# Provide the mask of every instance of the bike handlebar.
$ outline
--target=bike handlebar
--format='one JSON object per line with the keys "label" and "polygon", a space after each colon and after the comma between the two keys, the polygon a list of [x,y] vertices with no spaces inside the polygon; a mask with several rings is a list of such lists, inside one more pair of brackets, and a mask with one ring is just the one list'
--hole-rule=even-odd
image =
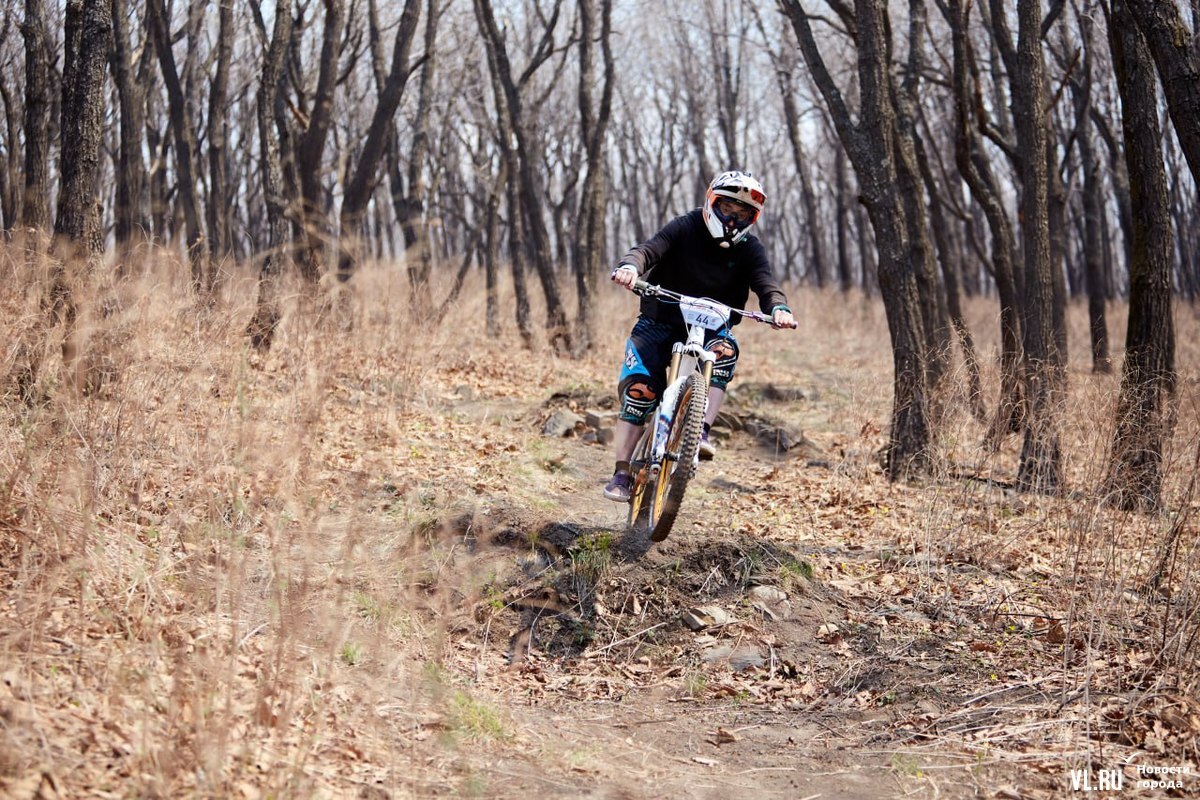
{"label": "bike handlebar", "polygon": [[[629,290],[640,296],[647,297],[666,297],[675,301],[688,300],[697,300],[702,299],[683,294],[637,279]],[[789,326],[776,326],[771,315],[744,309],[729,307],[730,311],[761,323],[767,324],[779,329],[787,328],[796,329],[800,326],[795,321]]]}

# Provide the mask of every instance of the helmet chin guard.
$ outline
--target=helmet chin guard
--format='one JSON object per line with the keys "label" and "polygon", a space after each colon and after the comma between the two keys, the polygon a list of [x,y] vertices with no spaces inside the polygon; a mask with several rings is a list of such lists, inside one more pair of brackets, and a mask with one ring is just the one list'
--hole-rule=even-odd
{"label": "helmet chin guard", "polygon": [[[741,242],[748,234],[750,229],[758,220],[765,203],[765,192],[760,182],[748,172],[730,171],[719,174],[713,179],[708,188],[702,210],[703,219],[709,232],[721,247],[728,248]],[[728,198],[750,210],[751,214],[725,214],[720,207],[722,198]]]}

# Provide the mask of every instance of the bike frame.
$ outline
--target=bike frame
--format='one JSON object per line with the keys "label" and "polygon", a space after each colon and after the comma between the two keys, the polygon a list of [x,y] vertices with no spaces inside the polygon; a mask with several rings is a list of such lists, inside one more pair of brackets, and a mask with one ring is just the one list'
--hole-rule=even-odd
{"label": "bike frame", "polygon": [[[769,324],[773,321],[767,315],[730,307],[711,299],[688,296],[637,280],[631,288],[635,293],[678,305],[687,330],[686,339],[672,344],[672,357],[666,373],[667,385],[654,412],[653,426],[644,430],[634,451],[637,466],[630,510],[630,525],[636,525],[644,509],[649,509],[651,541],[662,541],[668,534],[689,481],[698,463],[698,445],[701,420],[707,416],[711,381],[717,356],[705,348],[706,330],[721,332],[729,329],[732,315],[736,313]],[[684,403],[690,391],[699,391],[705,402],[701,419],[696,418],[699,397],[694,395]],[[652,487],[648,507],[645,493],[647,487]],[[697,378],[701,381],[697,390],[692,390]],[[677,452],[667,452],[670,447],[678,448]],[[675,418],[677,413],[686,414],[680,419]]]}
{"label": "bike frame", "polygon": [[[680,295],[671,299],[678,299],[687,326],[688,334],[685,341],[675,343],[672,347],[672,356],[667,375],[667,387],[659,401],[655,414],[654,436],[651,451],[655,464],[661,463],[664,458],[676,402],[693,371],[700,371],[707,386],[711,381],[716,355],[704,347],[705,331],[711,329],[718,330],[728,326],[729,308],[710,300]],[[666,294],[665,290],[660,289],[658,294]],[[720,325],[710,326],[719,321]]]}

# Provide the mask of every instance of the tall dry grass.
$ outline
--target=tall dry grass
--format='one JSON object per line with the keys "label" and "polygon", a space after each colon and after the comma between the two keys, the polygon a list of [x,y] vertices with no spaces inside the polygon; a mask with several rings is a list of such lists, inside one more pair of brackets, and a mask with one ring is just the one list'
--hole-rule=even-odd
{"label": "tall dry grass", "polygon": [[[502,565],[460,563],[461,542],[438,534],[437,523],[456,510],[484,525],[486,498],[525,477],[522,451],[540,446],[528,421],[509,418],[504,407],[536,404],[564,384],[610,389],[634,305],[623,293],[600,291],[599,351],[577,362],[558,359],[543,345],[524,352],[509,319],[499,341],[485,336],[483,288],[474,281],[445,318],[433,313],[448,287],[440,278],[414,309],[402,267],[370,264],[358,278],[350,327],[293,285],[275,347],[265,356],[248,351],[243,333],[256,293],[252,274],[227,274],[215,307],[196,305],[181,265],[158,255],[111,288],[119,302],[112,316],[89,315],[113,377],[94,395],[72,391],[56,353],[61,332],[42,326],[32,275],[7,251],[0,293],[4,348],[0,376],[17,375],[32,335],[44,358],[27,398],[7,379],[0,411],[0,575],[5,601],[0,617],[0,778],[11,788],[55,784],[67,795],[306,796],[378,789],[399,794],[471,790],[478,770],[463,740],[507,740],[505,714],[473,695],[446,668],[470,623],[463,610]],[[1195,310],[1178,310],[1180,390],[1162,514],[1114,513],[1099,494],[1119,377],[1091,374],[1083,308],[1071,308],[1071,395],[1063,420],[1070,493],[1062,498],[1026,497],[1008,491],[1019,442],[992,453],[981,448],[983,428],[955,402],[937,434],[941,473],[903,495],[916,521],[901,535],[925,577],[922,592],[954,604],[953,577],[935,565],[949,561],[989,566],[1036,558],[1045,582],[994,595],[995,619],[1060,621],[1066,641],[1063,702],[1090,701],[1098,668],[1107,682],[1122,674],[1097,663],[1136,665],[1102,693],[1195,692],[1198,620],[1194,486],[1198,442]],[[792,336],[744,325],[742,378],[812,384],[803,424],[832,455],[826,491],[896,496],[875,465],[891,398],[887,328],[878,302],[795,291],[800,330]],[[995,392],[995,304],[981,299],[970,305],[990,398]],[[446,396],[471,399],[481,385],[493,405],[484,427],[442,412]],[[1123,326],[1119,307],[1110,322],[1117,343]],[[1160,564],[1165,570],[1157,588],[1146,590]]]}

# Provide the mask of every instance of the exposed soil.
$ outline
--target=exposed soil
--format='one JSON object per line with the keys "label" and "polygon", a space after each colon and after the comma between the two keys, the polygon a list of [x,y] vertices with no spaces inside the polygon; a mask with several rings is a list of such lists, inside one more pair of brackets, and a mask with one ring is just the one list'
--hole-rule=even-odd
{"label": "exposed soil", "polygon": [[[1131,789],[1139,765],[1192,770],[1168,797],[1195,791],[1200,711],[1192,662],[1196,502],[1188,489],[1197,438],[1196,403],[1181,402],[1164,516],[1116,514],[1090,496],[1107,435],[1095,423],[1119,379],[1072,372],[1074,413],[1066,421],[1071,495],[1053,499],[1012,491],[1019,441],[982,453],[983,424],[967,417],[961,397],[947,397],[940,446],[945,468],[919,485],[889,484],[877,464],[890,402],[890,359],[880,310],[868,304],[823,315],[824,298],[801,294],[795,303],[803,328],[791,338],[759,328],[738,333],[744,352],[716,460],[701,464],[670,538],[657,545],[626,529],[625,508],[600,496],[613,462],[591,427],[547,437],[542,428],[555,412],[611,409],[611,377],[626,323],[610,314],[609,346],[584,359],[562,359],[447,325],[396,331],[396,316],[373,315],[349,338],[294,325],[268,357],[245,356],[238,325],[200,327],[185,314],[131,321],[122,381],[107,394],[6,412],[9,483],[0,508],[0,568],[6,600],[0,612],[0,790],[12,797],[657,797],[696,798],[1061,797],[1086,770],[1120,770]],[[1171,526],[1180,530],[1173,562],[1162,559]],[[1180,363],[1200,362],[1185,344]]]}

